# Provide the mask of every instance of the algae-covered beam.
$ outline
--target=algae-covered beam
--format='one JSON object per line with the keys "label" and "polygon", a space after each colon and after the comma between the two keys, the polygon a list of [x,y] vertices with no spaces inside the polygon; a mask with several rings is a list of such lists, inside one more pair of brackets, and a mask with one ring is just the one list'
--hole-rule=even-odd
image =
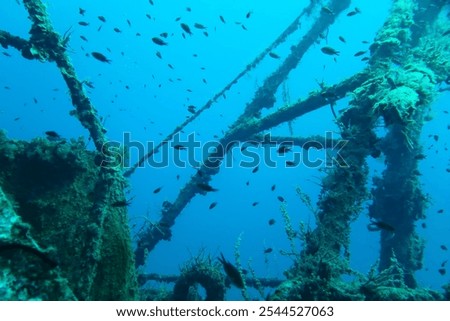
{"label": "algae-covered beam", "polygon": [[66,51],[67,42],[70,40],[70,34],[62,38],[54,29],[47,14],[45,6],[41,0],[22,0],[28,12],[33,25],[30,30],[29,51],[30,57],[44,61],[54,61],[57,65],[69,89],[73,104],[76,109],[73,113],[80,121],[83,126],[88,130],[98,152],[100,152],[106,140],[105,135],[106,131],[98,117],[96,110],[83,90],[82,82],[77,78],[75,70]]}
{"label": "algae-covered beam", "polygon": [[297,146],[305,150],[312,148],[319,149],[331,148],[333,145],[333,138],[328,136],[314,135],[305,137],[291,136],[278,136],[258,135],[250,136],[248,141],[253,141],[261,143],[263,145],[281,145],[291,147]]}
{"label": "algae-covered beam", "polygon": [[[385,98],[380,100],[377,106],[387,126],[388,132],[379,145],[386,158],[386,168],[383,172],[381,178],[374,179],[373,202],[369,209],[369,214],[373,219],[388,224],[396,231],[382,230],[380,240],[380,271],[389,268],[393,255],[398,260],[404,270],[404,283],[410,287],[416,287],[416,282],[414,276],[414,272],[422,267],[422,259],[424,248],[424,243],[415,230],[417,220],[425,218],[425,211],[427,199],[421,189],[418,164],[422,150],[420,142],[420,136],[426,110],[434,95],[434,84],[429,81],[428,77],[423,77],[421,73],[397,68],[397,72],[404,83],[402,87],[393,90],[389,88],[379,89],[379,95],[384,93]],[[405,98],[399,100],[400,96]]]}
{"label": "algae-covered beam", "polygon": [[245,111],[239,120],[244,120],[248,118],[258,117],[260,112],[264,108],[269,108],[273,106],[275,102],[275,95],[278,88],[286,79],[291,71],[297,67],[303,56],[321,35],[324,32],[334,23],[337,16],[350,5],[350,0],[333,0],[329,2],[328,10],[321,10],[319,18],[315,22],[299,43],[291,47],[291,52],[279,67],[264,81],[262,86],[257,90],[253,99],[246,107]]}
{"label": "algae-covered beam", "polygon": [[410,287],[416,287],[414,272],[422,267],[422,259],[424,248],[424,242],[415,231],[417,220],[425,218],[425,211],[427,200],[421,188],[418,165],[422,151],[420,137],[425,116],[431,103],[436,95],[436,79],[443,79],[450,72],[449,55],[444,38],[444,45],[441,37],[436,37],[433,30],[439,30],[437,21],[427,21],[433,26],[427,29],[428,34],[421,34],[421,40],[414,49],[410,44],[417,43],[416,35],[409,29],[422,21],[413,21],[427,14],[419,10],[431,10],[430,17],[437,17],[435,5],[423,7],[423,1],[418,2],[421,6],[414,2],[395,1],[391,18],[385,25],[388,30],[377,35],[376,43],[388,45],[391,56],[385,56],[384,59],[394,59],[401,54],[405,62],[385,74],[390,84],[384,84],[374,96],[378,99],[374,105],[375,113],[383,117],[387,133],[379,145],[386,157],[386,167],[381,178],[374,179],[373,202],[369,209],[369,216],[390,226],[396,231],[381,230],[380,270],[388,269],[394,255],[404,270],[404,283]]}
{"label": "algae-covered beam", "polygon": [[25,58],[29,58],[30,43],[28,42],[29,41],[18,36],[15,36],[8,32],[3,30],[0,30],[0,44],[3,48],[7,49],[10,46],[20,51]]}
{"label": "algae-covered beam", "polygon": [[[364,69],[364,70],[350,77],[335,85],[329,87],[319,92],[312,93],[305,99],[301,99],[291,105],[285,106],[258,121],[254,126],[259,128],[259,131],[266,130],[276,126],[282,123],[287,122],[313,111],[328,105],[333,104],[337,101],[343,98],[350,92],[357,88],[369,78],[370,74],[370,69]],[[326,97],[333,97],[332,101]]]}
{"label": "algae-covered beam", "polygon": [[441,12],[442,8],[448,4],[448,0],[417,0],[417,10],[415,10],[414,19],[417,23],[415,23],[410,27],[412,32],[411,42],[411,46],[414,47],[418,45],[423,35],[427,32],[427,28],[433,27],[431,26],[436,20]]}

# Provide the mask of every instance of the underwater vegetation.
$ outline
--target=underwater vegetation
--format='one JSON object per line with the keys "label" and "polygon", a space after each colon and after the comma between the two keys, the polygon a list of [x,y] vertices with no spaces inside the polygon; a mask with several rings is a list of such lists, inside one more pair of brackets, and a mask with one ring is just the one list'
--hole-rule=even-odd
{"label": "underwater vegetation", "polygon": [[[31,22],[28,40],[0,29],[0,45],[5,49],[18,51],[26,59],[55,64],[64,79],[74,108],[71,113],[89,133],[95,150],[88,150],[83,139],[64,139],[54,131],[47,131],[45,138],[37,137],[28,141],[9,139],[4,131],[0,131],[0,298],[4,300],[201,300],[199,287],[204,289],[206,300],[224,300],[230,286],[239,289],[245,299],[250,299],[248,287],[255,288],[263,300],[450,300],[450,284],[444,285],[441,292],[420,287],[414,274],[423,267],[424,241],[416,230],[417,222],[425,218],[430,197],[423,192],[418,174],[420,161],[425,157],[420,137],[432,103],[450,82],[450,43],[449,4],[442,0],[393,0],[389,16],[368,49],[354,53],[355,57],[365,56],[366,68],[334,85],[319,84],[320,88],[299,101],[290,102],[266,115],[267,110],[275,105],[277,92],[311,47],[327,33],[339,16],[348,18],[365,13],[352,5],[350,0],[311,1],[291,24],[271,44],[228,84],[201,107],[188,105],[189,117],[130,168],[122,168],[113,151],[102,148],[108,143],[107,128],[84,88],[93,84],[78,79],[68,48],[70,33],[61,36],[55,30],[42,0],[22,0]],[[244,269],[239,255],[240,239],[235,243],[235,258],[215,257],[203,250],[179,268],[179,275],[158,275],[144,272],[148,254],[162,241],[171,241],[177,218],[194,197],[219,192],[212,180],[221,171],[221,163],[233,148],[218,148],[210,153],[173,201],[164,201],[159,221],[146,223],[139,231],[133,245],[128,218],[128,207],[133,201],[125,192],[136,170],[230,90],[246,74],[257,67],[266,56],[280,64],[262,81],[240,115],[218,140],[221,146],[233,146],[234,142],[256,141],[257,146],[266,144],[264,132],[323,107],[330,107],[341,137],[348,142],[341,155],[347,164],[328,168],[321,180],[319,197],[316,204],[298,187],[297,195],[314,216],[315,226],[303,226],[297,231],[291,221],[296,212],[288,212],[285,197],[278,196],[283,223],[270,218],[268,225],[283,224],[290,247],[286,255],[292,258],[292,265],[284,273],[285,279],[259,278],[252,268]],[[380,235],[380,258],[366,276],[350,268],[350,226],[361,214],[368,201],[369,231]],[[277,53],[276,48],[299,29],[301,20],[313,16],[314,22],[304,36],[292,45],[286,57]],[[326,146],[327,137],[271,137],[277,142],[289,141],[304,150]],[[373,179],[372,189],[368,189],[369,171],[368,158],[386,157],[384,171]],[[207,38],[209,29],[201,23],[188,24],[177,20],[185,38],[199,31]],[[158,49],[171,45],[169,35],[161,33],[148,40]],[[320,47],[322,57],[335,60],[341,52],[328,44]],[[89,55],[100,64],[115,64],[106,53],[92,51]],[[337,115],[334,109],[337,102],[350,97],[347,107]],[[80,8],[80,27],[89,26],[84,9]],[[281,155],[291,152],[292,146],[280,145],[276,152]],[[154,281],[174,285],[164,290],[153,287]],[[215,200],[208,206],[210,211],[222,205]],[[381,123],[386,133],[382,138],[377,130]],[[151,194],[159,194],[164,187],[161,183]],[[187,148],[182,145],[173,145],[179,153]],[[264,247],[264,255],[273,252],[272,247]],[[97,16],[101,23],[107,23],[105,16]],[[251,19],[253,13],[249,10],[244,19]],[[105,162],[112,163],[119,166],[100,166]],[[445,263],[438,272],[446,274]],[[221,15],[219,23],[229,23]],[[310,141],[325,143],[311,146]],[[346,44],[346,39],[340,35],[340,42]],[[156,56],[162,59],[161,51],[157,50]]]}

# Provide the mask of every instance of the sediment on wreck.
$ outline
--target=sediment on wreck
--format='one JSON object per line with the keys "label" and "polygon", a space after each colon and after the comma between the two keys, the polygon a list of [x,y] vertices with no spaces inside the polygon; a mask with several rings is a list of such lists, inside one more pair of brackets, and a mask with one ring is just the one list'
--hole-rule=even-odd
{"label": "sediment on wreck", "polygon": [[[85,300],[126,300],[135,299],[137,295],[137,284],[126,212],[123,208],[115,208],[110,205],[116,198],[124,198],[123,192],[124,180],[116,180],[107,193],[100,190],[104,184],[94,153],[85,150],[83,141],[60,141],[52,142],[46,139],[37,138],[29,142],[9,140],[0,132],[0,185],[4,193],[3,197],[11,206],[4,207],[2,201],[2,212],[13,213],[8,216],[2,215],[2,223],[13,224],[11,228],[16,233],[1,234],[0,247],[6,244],[21,244],[29,238],[34,240],[26,242],[48,250],[49,262],[54,262],[54,267],[27,253],[22,249],[14,246],[6,251],[2,251],[0,258],[2,267],[8,270],[8,278],[15,279],[21,277],[20,292],[14,294],[27,299],[63,300],[70,294],[72,299]],[[99,225],[97,213],[93,208],[97,207],[98,195],[107,194],[105,199],[109,208],[102,225]],[[45,275],[49,283],[39,284],[39,289],[35,287],[37,275]],[[64,292],[52,292],[51,288],[64,281]],[[26,231],[20,232],[17,224],[26,226]]]}

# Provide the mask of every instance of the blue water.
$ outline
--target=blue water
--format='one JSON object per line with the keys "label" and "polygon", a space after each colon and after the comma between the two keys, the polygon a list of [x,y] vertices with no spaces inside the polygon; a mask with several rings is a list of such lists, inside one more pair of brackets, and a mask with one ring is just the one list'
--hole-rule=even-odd
{"label": "blue water", "polygon": [[[130,133],[133,141],[158,143],[190,115],[187,106],[201,107],[261,53],[294,19],[309,2],[294,0],[267,1],[247,0],[154,0],[154,6],[143,0],[127,1],[48,0],[48,10],[55,28],[61,34],[72,32],[68,52],[80,79],[93,82],[94,89],[86,88],[91,101],[105,121],[109,139],[122,142],[124,132]],[[180,266],[203,249],[215,257],[222,253],[233,262],[235,242],[241,237],[240,251],[243,267],[247,268],[249,260],[258,277],[283,277],[283,273],[293,261],[279,253],[290,249],[276,196],[284,196],[295,229],[302,222],[314,226],[314,216],[300,200],[295,191],[297,185],[310,196],[314,204],[318,196],[321,171],[302,166],[294,168],[269,168],[261,164],[258,172],[236,166],[222,169],[210,183],[220,191],[194,198],[178,218],[172,230],[172,241],[161,241],[150,254],[145,269],[149,273],[178,274]],[[69,112],[73,109],[65,83],[54,64],[25,60],[14,48],[0,50],[12,56],[0,55],[0,128],[5,129],[10,138],[29,140],[53,129],[65,138],[88,137],[88,133]],[[366,64],[353,56],[356,51],[369,49],[363,40],[371,41],[387,16],[391,0],[351,2],[363,12],[353,17],[340,16],[330,29],[327,39],[312,47],[286,81],[285,86],[292,102],[318,89],[317,80],[333,84],[363,69]],[[448,275],[441,276],[438,272],[441,262],[449,258],[449,253],[440,249],[441,244],[449,245],[450,207],[447,201],[449,180],[448,126],[449,92],[438,97],[432,106],[434,119],[425,124],[422,141],[427,157],[420,166],[424,191],[431,196],[432,202],[427,210],[426,230],[418,226],[418,231],[426,240],[424,269],[417,273],[419,285],[439,290],[448,280]],[[128,210],[133,234],[148,220],[157,222],[163,201],[173,201],[182,187],[197,170],[190,167],[179,168],[172,164],[165,168],[140,168],[132,175],[127,196],[135,198]],[[193,132],[201,143],[214,140],[214,135],[221,137],[240,114],[264,80],[283,61],[266,57],[258,67],[247,74],[221,99],[184,130],[186,135]],[[351,255],[351,264],[355,270],[365,273],[376,263],[378,252],[378,233],[367,232],[368,217],[366,210],[353,225]],[[322,135],[327,131],[338,131],[329,108],[323,108],[292,121],[294,136]],[[27,39],[30,25],[25,8],[12,0],[3,0],[0,15],[0,28]],[[300,39],[313,20],[305,19],[299,31],[274,51],[283,59],[288,54],[290,46]],[[325,44],[337,48],[341,53],[336,62],[319,51]],[[164,32],[168,33],[168,46],[157,46],[150,39]],[[111,60],[111,64],[103,63],[86,54],[93,51],[102,52]],[[370,160],[371,173],[383,171],[382,160]],[[289,135],[288,125],[283,125],[271,130],[272,135]],[[280,89],[274,108],[262,112],[264,116],[284,105]],[[190,25],[193,33],[183,38],[180,21]],[[227,292],[227,299],[243,299],[239,291],[232,289]],[[192,26],[195,22],[207,26],[208,38]],[[131,164],[139,156],[132,149]],[[212,202],[218,202],[214,210],[207,209]],[[337,109],[345,107],[345,99],[337,105]],[[152,190],[162,186],[161,192],[155,195]],[[79,20],[89,22],[88,26],[78,25]],[[271,218],[277,221],[272,227],[267,223]],[[86,10],[84,17],[79,14],[79,7]],[[250,297],[261,298],[252,289]],[[99,14],[106,18],[106,24],[98,19]],[[345,44],[338,40],[339,35],[347,39]],[[440,135],[437,143],[430,135]],[[286,154],[279,165],[290,158]],[[270,246],[272,253],[262,253]],[[225,24],[220,21],[219,16],[225,17]],[[438,209],[444,209],[444,213],[437,214]],[[155,56],[158,50],[163,58]]]}

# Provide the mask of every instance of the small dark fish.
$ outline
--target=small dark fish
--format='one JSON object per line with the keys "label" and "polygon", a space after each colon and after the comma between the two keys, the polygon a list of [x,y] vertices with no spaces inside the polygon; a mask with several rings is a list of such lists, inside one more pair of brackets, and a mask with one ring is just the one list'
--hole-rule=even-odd
{"label": "small dark fish", "polygon": [[441,274],[443,277],[446,273],[446,269],[445,268],[441,268],[438,270],[439,274]]}
{"label": "small dark fish", "polygon": [[248,30],[245,25],[242,24],[241,26],[243,28],[241,29]]}
{"label": "small dark fish", "polygon": [[79,8],[79,14],[84,16],[84,13],[87,11],[85,9],[81,8]]}
{"label": "small dark fish", "polygon": [[425,155],[421,153],[417,154],[414,158],[416,160],[422,160],[426,158],[426,155]]}
{"label": "small dark fish", "polygon": [[355,53],[354,56],[357,57],[365,54],[367,51],[359,51]]}
{"label": "small dark fish", "polygon": [[250,184],[250,182],[248,180],[246,183],[246,186],[249,186]]}
{"label": "small dark fish", "polygon": [[437,142],[439,140],[439,136],[437,135],[433,135],[433,139]]}
{"label": "small dark fish", "polygon": [[282,196],[278,196],[277,199],[281,202],[285,202],[285,200]]}
{"label": "small dark fish", "polygon": [[271,186],[271,191],[274,191],[276,189],[276,185],[275,184]]}
{"label": "small dark fish", "polygon": [[196,107],[193,105],[189,105],[187,109],[188,111],[189,112],[193,114],[195,114],[196,110]]}
{"label": "small dark fish", "polygon": [[89,24],[90,23],[83,21],[81,21],[77,23],[80,25],[83,26],[88,26]]}
{"label": "small dark fish", "polygon": [[440,248],[445,251],[446,251],[449,249],[445,246],[447,245],[440,245]]}
{"label": "small dark fish", "polygon": [[283,155],[288,152],[291,151],[291,146],[287,145],[285,145],[281,144],[277,150],[277,152],[279,155]]}
{"label": "small dark fish", "polygon": [[162,56],[160,52],[158,51],[157,50],[156,55],[157,57],[161,59],[162,59]]}
{"label": "small dark fish", "polygon": [[110,61],[106,56],[101,53],[97,52],[93,52],[91,53],[94,58],[102,62],[109,63],[111,63],[111,59]]}
{"label": "small dark fish", "polygon": [[259,169],[259,166],[256,166],[252,171],[252,173],[256,173]]}
{"label": "small dark fish", "polygon": [[264,250],[264,254],[268,254],[274,251],[273,250],[272,248],[267,248],[265,249]]}
{"label": "small dark fish", "polygon": [[324,54],[331,55],[339,55],[340,52],[331,47],[325,46],[327,47],[322,47],[321,50]]}
{"label": "small dark fish", "polygon": [[253,202],[252,205],[254,207],[258,205],[260,203],[258,202]]}
{"label": "small dark fish", "polygon": [[61,138],[61,137],[57,132],[53,131],[46,131],[45,134],[46,134],[48,139],[51,140],[60,140]]}
{"label": "small dark fish", "polygon": [[195,28],[200,29],[205,29],[207,28],[203,25],[199,23],[195,23],[194,26]]}
{"label": "small dark fish", "polygon": [[344,37],[340,36],[339,35],[339,40],[344,43],[346,43],[346,41]]}
{"label": "small dark fish", "polygon": [[117,33],[121,33],[121,30],[119,28],[115,27],[113,30]]}
{"label": "small dark fish", "polygon": [[269,226],[271,226],[275,224],[276,223],[275,219],[270,219],[268,222]]}
{"label": "small dark fish", "polygon": [[216,202],[214,202],[210,204],[209,208],[210,210],[216,207],[218,203]]}
{"label": "small dark fish", "polygon": [[214,192],[219,190],[215,188],[214,188],[208,184],[206,183],[197,183],[196,185],[202,190],[208,192]]}
{"label": "small dark fish", "polygon": [[249,19],[251,16],[253,12],[251,11],[250,11],[246,14],[246,18]]}
{"label": "small dark fish", "polygon": [[191,12],[191,8],[189,6],[188,8],[187,6],[186,11]]}
{"label": "small dark fish", "polygon": [[156,194],[160,192],[162,188],[162,186],[159,187],[154,190],[153,191],[154,194]]}
{"label": "small dark fish", "polygon": [[12,55],[7,52],[2,52],[2,53],[4,56],[11,57],[11,56]]}
{"label": "small dark fish", "polygon": [[150,21],[152,18],[150,14],[146,14],[146,16]]}
{"label": "small dark fish", "polygon": [[286,161],[286,166],[289,167],[293,167],[297,165],[295,162],[291,161]]}
{"label": "small dark fish", "polygon": [[168,43],[157,37],[153,37],[152,40],[155,44],[162,46],[168,45]]}
{"label": "small dark fish", "polygon": [[177,22],[181,20],[181,17],[177,17],[175,20],[175,22]]}
{"label": "small dark fish", "polygon": [[152,5],[153,7],[154,3],[152,0],[151,0],[149,0],[150,5]]}
{"label": "small dark fish", "polygon": [[178,145],[174,145],[173,148],[176,150],[186,150],[187,148],[187,147],[182,145],[176,144]]}
{"label": "small dark fish", "polygon": [[15,119],[14,117],[14,121],[16,121],[20,120],[20,117],[16,117]]}
{"label": "small dark fish", "polygon": [[356,7],[354,7],[356,8],[352,11],[348,13],[347,12],[347,16],[353,16],[357,14],[361,13],[360,9]]}
{"label": "small dark fish", "polygon": [[187,34],[192,35],[192,33],[189,26],[187,24],[183,23],[180,24],[181,27]]}
{"label": "small dark fish", "polygon": [[87,42],[88,40],[85,36],[81,35],[80,34],[80,38],[85,41]]}
{"label": "small dark fish", "polygon": [[98,16],[98,19],[103,22],[106,22],[106,20],[104,16]]}
{"label": "small dark fish", "polygon": [[444,211],[444,209],[439,209],[437,212],[437,213],[442,214]]}
{"label": "small dark fish", "polygon": [[127,19],[128,20],[126,20],[129,27],[131,27],[131,21]]}
{"label": "small dark fish", "polygon": [[160,34],[161,37],[166,38],[168,37],[168,33],[166,32],[164,32]]}
{"label": "small dark fish", "polygon": [[228,261],[224,258],[223,254],[221,252],[221,258],[217,258],[223,266],[225,272],[232,284],[241,289],[245,288],[244,287],[244,282],[240,273],[238,269]]}
{"label": "small dark fish", "polygon": [[90,81],[85,80],[84,82],[83,80],[83,84],[92,89],[93,89],[95,88],[92,82]]}
{"label": "small dark fish", "polygon": [[427,226],[425,222],[421,224],[422,228],[426,228]]}
{"label": "small dark fish", "polygon": [[448,261],[449,260],[446,260],[441,263],[441,267],[444,267]]}
{"label": "small dark fish", "polygon": [[395,228],[391,225],[387,223],[377,220],[372,219],[371,223],[368,224],[367,227],[369,231],[377,231],[384,230],[393,233],[395,232]]}
{"label": "small dark fish", "polygon": [[363,61],[368,61],[369,59],[369,57],[364,57],[360,60]]}
{"label": "small dark fish", "polygon": [[219,16],[220,20],[224,23],[226,23],[225,20],[223,16]]}
{"label": "small dark fish", "polygon": [[273,52],[269,52],[269,56],[272,58],[276,59],[280,59],[280,56]]}

